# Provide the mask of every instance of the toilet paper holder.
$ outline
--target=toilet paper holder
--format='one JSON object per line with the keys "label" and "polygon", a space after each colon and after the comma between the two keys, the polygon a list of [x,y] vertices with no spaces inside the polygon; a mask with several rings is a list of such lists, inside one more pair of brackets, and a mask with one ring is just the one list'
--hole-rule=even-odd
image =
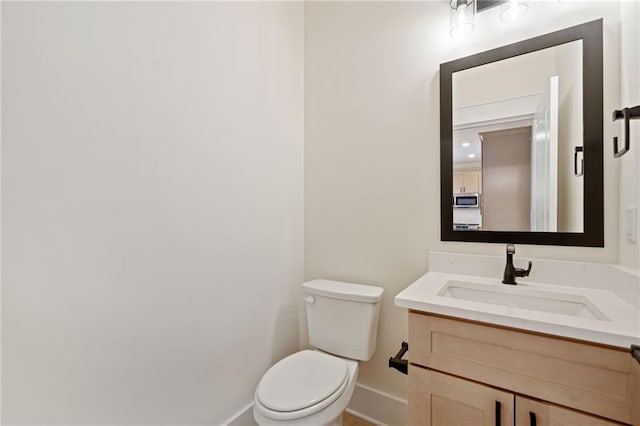
{"label": "toilet paper holder", "polygon": [[401,345],[401,348],[395,356],[389,358],[388,365],[389,368],[393,368],[399,371],[404,374],[408,374],[408,360],[402,358],[409,349],[408,343],[403,341]]}

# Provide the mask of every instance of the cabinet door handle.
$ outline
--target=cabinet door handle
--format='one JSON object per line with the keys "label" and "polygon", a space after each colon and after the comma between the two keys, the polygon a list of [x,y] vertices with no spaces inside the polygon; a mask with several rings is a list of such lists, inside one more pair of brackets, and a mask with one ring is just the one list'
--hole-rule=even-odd
{"label": "cabinet door handle", "polygon": [[535,426],[537,425],[536,416],[534,412],[529,412],[530,422],[530,426]]}
{"label": "cabinet door handle", "polygon": [[495,426],[501,426],[501,405],[500,401],[495,401]]}
{"label": "cabinet door handle", "polygon": [[583,176],[584,172],[584,158],[582,158],[580,164],[581,164],[580,171],[578,171],[578,153],[583,153],[584,151],[583,147],[581,146],[576,146],[574,149],[574,176],[578,177]]}

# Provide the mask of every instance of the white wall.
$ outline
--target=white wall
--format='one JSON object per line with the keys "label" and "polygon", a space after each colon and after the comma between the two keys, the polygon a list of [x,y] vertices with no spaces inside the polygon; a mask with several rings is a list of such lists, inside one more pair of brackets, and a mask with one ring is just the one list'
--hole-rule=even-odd
{"label": "white wall", "polygon": [[269,365],[298,348],[298,286],[302,279],[303,5],[296,3],[2,3],[2,187],[3,223],[2,326],[2,424],[218,424],[251,401],[256,383]]}
{"label": "white wall", "polygon": [[[406,395],[406,378],[387,367],[387,358],[398,350],[401,341],[406,338],[406,311],[393,306],[393,296],[428,270],[426,251],[433,250],[503,255],[505,245],[440,242],[439,117],[439,63],[602,17],[605,21],[604,118],[605,142],[610,140],[615,129],[609,116],[620,100],[619,7],[618,3],[572,2],[531,2],[531,10],[519,23],[500,22],[496,8],[478,15],[475,32],[463,42],[449,38],[449,11],[445,2],[320,2],[305,4],[305,279],[324,277],[381,285],[386,289],[382,309],[378,349],[373,359],[362,366],[359,382],[400,397]],[[618,166],[611,155],[605,155],[605,248],[517,246],[518,256],[616,263],[618,258]]]}
{"label": "white wall", "polygon": [[[619,251],[620,265],[640,273],[640,239],[636,243],[626,242],[624,234],[624,228],[625,208],[636,205],[636,220],[638,225],[637,238],[640,238],[640,120],[633,120],[630,124],[631,144],[630,151],[618,160],[620,167],[620,193],[619,214],[620,220]],[[638,78],[640,74],[640,2],[621,2],[620,12],[621,22],[621,104],[615,109],[640,105],[640,82]],[[618,121],[615,127],[620,144],[623,144],[624,132],[622,121]],[[612,152],[610,139],[605,139],[605,155]]]}
{"label": "white wall", "polygon": [[381,309],[377,350],[372,360],[361,365],[359,383],[400,396],[406,394],[406,378],[396,371],[387,368],[387,358],[397,352],[407,332],[406,313],[393,306],[393,296],[425,271],[428,246],[437,239],[436,227],[438,202],[429,198],[427,187],[438,186],[437,109],[437,58],[442,56],[444,34],[440,39],[436,30],[445,20],[448,26],[448,11],[428,2],[314,2],[305,4],[305,279],[323,277],[384,286],[385,290]]}
{"label": "white wall", "polygon": [[468,69],[454,73],[452,77],[452,100],[454,109],[477,106],[485,104],[511,100],[515,98],[542,94],[548,89],[550,76],[556,75],[556,51],[560,48],[556,47],[552,49],[545,49],[481,66]]}
{"label": "white wall", "polygon": [[[583,146],[582,107],[582,43],[576,42],[561,46],[556,49],[556,68],[559,79],[558,142],[558,229],[565,232],[584,232],[584,217],[583,210],[584,178],[574,176],[574,160],[575,146]],[[584,157],[580,154],[578,161]]]}

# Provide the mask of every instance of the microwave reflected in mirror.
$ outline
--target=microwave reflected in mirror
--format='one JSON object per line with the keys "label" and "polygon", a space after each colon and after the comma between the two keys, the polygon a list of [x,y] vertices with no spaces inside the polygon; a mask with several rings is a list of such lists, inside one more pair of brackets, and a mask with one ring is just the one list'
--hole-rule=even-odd
{"label": "microwave reflected in mirror", "polygon": [[453,230],[462,230],[544,232],[583,232],[583,179],[573,175],[574,147],[583,141],[582,80],[582,39],[518,56],[452,73],[453,135]]}

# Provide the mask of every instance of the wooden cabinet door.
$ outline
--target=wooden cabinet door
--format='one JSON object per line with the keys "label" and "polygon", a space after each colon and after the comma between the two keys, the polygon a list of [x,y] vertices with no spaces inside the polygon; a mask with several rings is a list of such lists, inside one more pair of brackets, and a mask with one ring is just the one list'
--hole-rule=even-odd
{"label": "wooden cabinet door", "polygon": [[453,193],[459,193],[464,192],[463,173],[458,171],[453,173]]}
{"label": "wooden cabinet door", "polygon": [[409,370],[409,399],[408,418],[410,426],[513,426],[514,412],[514,395],[497,389],[416,366],[410,365]]}
{"label": "wooden cabinet door", "polygon": [[638,361],[632,357],[630,359],[630,372],[631,370],[630,379],[630,392],[632,400],[637,402],[632,405],[631,412],[631,424],[640,426],[640,361]]}
{"label": "wooden cabinet door", "polygon": [[479,179],[480,172],[475,170],[471,171],[466,171],[462,172],[462,180],[464,188],[464,192],[473,193],[480,193],[480,177]]}
{"label": "wooden cabinet door", "polygon": [[606,420],[568,409],[551,404],[530,399],[525,397],[517,396],[515,405],[517,426],[616,426],[620,424],[611,422]]}
{"label": "wooden cabinet door", "polygon": [[477,170],[464,170],[460,171],[454,171],[453,176],[453,193],[481,193],[481,171]]}

